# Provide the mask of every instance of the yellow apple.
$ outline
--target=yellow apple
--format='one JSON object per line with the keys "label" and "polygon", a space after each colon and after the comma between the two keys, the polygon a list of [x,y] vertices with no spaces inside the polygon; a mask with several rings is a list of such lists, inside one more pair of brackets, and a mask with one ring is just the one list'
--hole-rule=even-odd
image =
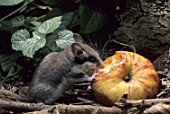
{"label": "yellow apple", "polygon": [[118,51],[112,56],[107,58],[104,62],[104,68],[100,69],[97,70],[97,74],[95,79],[92,83],[92,89],[96,100],[107,106],[112,106],[114,102],[120,101],[123,95],[125,94],[129,95],[127,99],[139,100],[137,99],[145,99],[154,98],[158,93],[160,85],[160,80],[154,68],[154,67],[150,61],[144,57],[138,54],[132,52],[122,51]]}

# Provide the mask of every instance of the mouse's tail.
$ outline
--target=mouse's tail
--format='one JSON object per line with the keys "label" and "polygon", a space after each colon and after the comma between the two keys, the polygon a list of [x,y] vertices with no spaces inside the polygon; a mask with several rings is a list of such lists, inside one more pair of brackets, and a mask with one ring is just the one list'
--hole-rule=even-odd
{"label": "mouse's tail", "polygon": [[18,100],[22,102],[33,102],[33,101],[30,97],[26,95],[27,96],[19,96]]}

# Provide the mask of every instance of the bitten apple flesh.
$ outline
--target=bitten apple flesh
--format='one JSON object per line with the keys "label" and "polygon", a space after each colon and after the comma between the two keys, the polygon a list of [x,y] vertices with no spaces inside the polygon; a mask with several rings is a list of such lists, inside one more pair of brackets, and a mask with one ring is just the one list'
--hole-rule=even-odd
{"label": "bitten apple flesh", "polygon": [[132,52],[122,51],[117,51],[114,56],[109,57],[104,61],[104,65],[105,67],[101,69],[98,69],[97,74],[95,79],[92,83],[92,87],[96,100],[107,106],[112,106],[114,102],[120,101],[123,95],[125,94],[129,95],[127,99],[139,100],[137,99],[147,99],[156,97],[158,93],[160,86],[160,80],[152,64],[149,60],[138,54]]}

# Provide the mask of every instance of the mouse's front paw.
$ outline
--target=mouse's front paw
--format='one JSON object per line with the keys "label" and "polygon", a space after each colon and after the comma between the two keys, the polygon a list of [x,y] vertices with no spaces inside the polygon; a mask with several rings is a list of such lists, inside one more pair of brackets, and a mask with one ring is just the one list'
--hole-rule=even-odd
{"label": "mouse's front paw", "polygon": [[89,81],[93,81],[95,78],[97,74],[98,76],[98,73],[93,73],[91,77],[89,77]]}

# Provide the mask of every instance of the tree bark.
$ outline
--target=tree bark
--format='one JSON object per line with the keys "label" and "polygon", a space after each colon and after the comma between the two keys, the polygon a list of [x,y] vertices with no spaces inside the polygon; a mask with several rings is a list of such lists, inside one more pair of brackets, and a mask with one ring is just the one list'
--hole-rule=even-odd
{"label": "tree bark", "polygon": [[140,1],[132,0],[126,0],[127,2],[127,11],[121,15],[117,15],[118,20],[120,21],[120,26],[116,32],[114,33],[117,40],[127,44],[132,45],[137,49],[137,53],[139,53],[143,55],[151,60],[155,60],[156,57],[160,54],[169,49],[170,45],[170,1],[164,0],[138,0]]}

